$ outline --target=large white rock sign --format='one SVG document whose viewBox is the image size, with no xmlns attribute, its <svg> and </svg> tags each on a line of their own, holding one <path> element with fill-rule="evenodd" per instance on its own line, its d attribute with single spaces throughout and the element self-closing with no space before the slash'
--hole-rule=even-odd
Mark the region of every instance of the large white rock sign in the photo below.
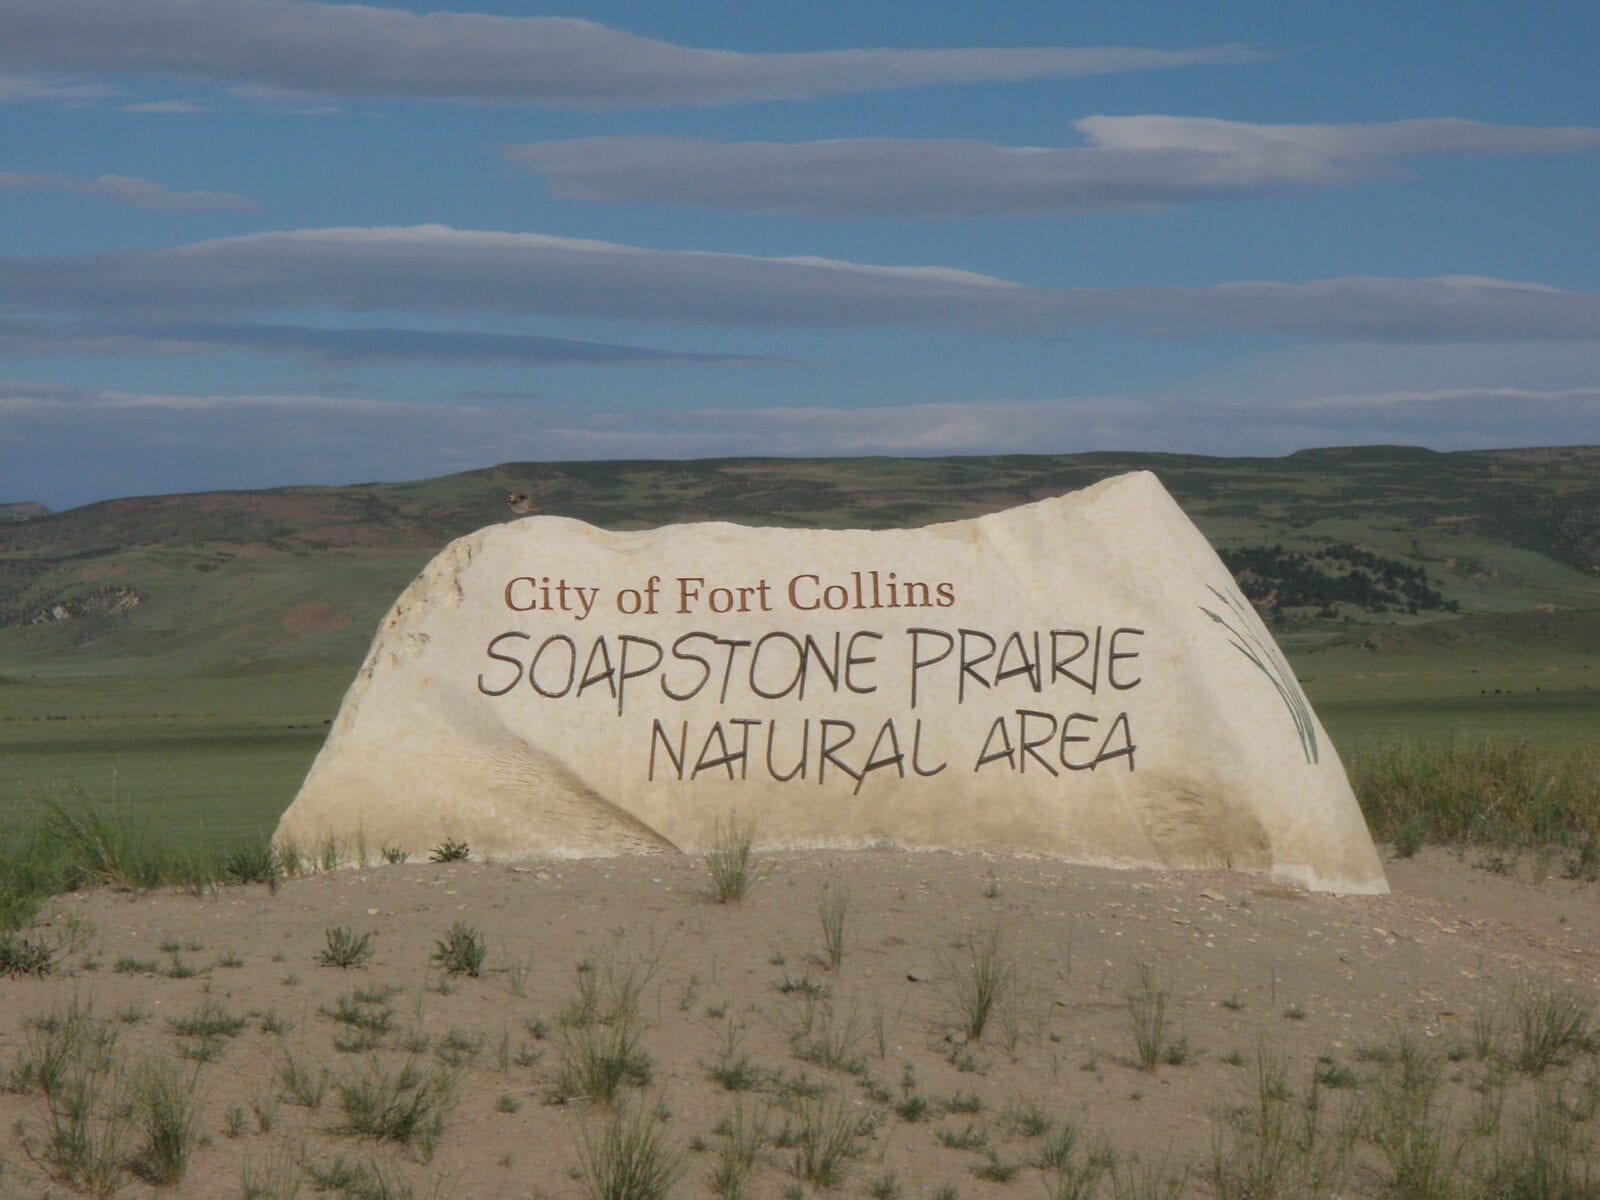
<svg viewBox="0 0 1600 1200">
<path fill-rule="evenodd" d="M 390 611 L 278 836 L 311 848 L 329 840 L 421 853 L 447 839 L 467 842 L 479 857 L 588 856 L 647 849 L 704 850 L 719 820 L 736 813 L 767 847 L 934 847 L 1043 853 L 1093 863 L 1236 868 L 1327 891 L 1385 892 L 1380 862 L 1337 755 L 1278 649 L 1212 549 L 1152 475 L 1139 473 L 991 516 L 910 530 L 812 531 L 698 523 L 616 534 L 570 519 L 539 515 L 484 529 L 451 543 L 421 574 Z"/>
</svg>

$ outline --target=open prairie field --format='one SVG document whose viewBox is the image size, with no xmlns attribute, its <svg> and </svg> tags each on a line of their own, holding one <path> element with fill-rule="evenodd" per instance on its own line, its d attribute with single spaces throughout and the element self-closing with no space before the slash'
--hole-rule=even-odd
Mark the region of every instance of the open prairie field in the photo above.
<svg viewBox="0 0 1600 1200">
<path fill-rule="evenodd" d="M 677 1179 L 677 1195 L 787 1199 L 825 1194 L 911 1200 L 1338 1196 L 1595 1197 L 1600 1166 L 1600 739 L 1600 452 L 1441 455 L 1382 448 L 1248 461 L 1117 455 L 1059 459 L 511 465 L 422 483 L 126 500 L 0 527 L 0 1196 L 218 1197 L 647 1197 Z M 1219 549 L 1282 642 L 1350 770 L 1395 889 L 1389 897 L 1313 896 L 1230 873 L 1125 871 L 971 854 L 755 854 L 736 901 L 697 858 L 659 856 L 565 863 L 381 862 L 375 847 L 267 847 L 266 840 L 315 754 L 381 615 L 409 579 L 450 538 L 502 517 L 501 492 L 533 489 L 551 510 L 614 526 L 717 517 L 760 523 L 884 526 L 970 516 L 1146 467 L 1157 471 Z"/>
<path fill-rule="evenodd" d="M 246 886 L 129 892 L 105 888 L 53 901 L 0 976 L 0 1195 L 279 1200 L 295 1197 L 652 1197 L 617 1180 L 679 1181 L 676 1197 L 1120 1198 L 1125 1197 L 1592 1197 L 1600 1162 L 1600 887 L 1531 860 L 1489 872 L 1446 850 L 1388 863 L 1392 896 L 1316 896 L 1221 872 L 1122 871 L 1024 859 L 893 851 L 758 855 L 746 865 L 744 898 L 719 904 L 706 864 L 680 855 L 530 864 L 384 863 Z M 50 958 L 37 977 L 26 972 L 26 947 Z"/>
<path fill-rule="evenodd" d="M 221 846 L 269 829 L 296 789 L 385 609 L 420 567 L 451 538 L 506 517 L 505 491 L 531 490 L 549 511 L 616 528 L 715 518 L 754 524 L 885 527 L 966 517 L 1070 490 L 1127 470 L 1153 470 L 1225 555 L 1280 637 L 1331 735 L 1348 757 L 1383 739 L 1518 738 L 1559 749 L 1600 729 L 1600 449 L 1449 454 L 1377 447 L 1306 452 L 1275 460 L 1127 454 L 932 460 L 783 460 L 514 464 L 418 482 L 126 499 L 0 526 L 0 827 L 16 827 L 39 801 L 115 806 L 148 833 Z"/>
</svg>

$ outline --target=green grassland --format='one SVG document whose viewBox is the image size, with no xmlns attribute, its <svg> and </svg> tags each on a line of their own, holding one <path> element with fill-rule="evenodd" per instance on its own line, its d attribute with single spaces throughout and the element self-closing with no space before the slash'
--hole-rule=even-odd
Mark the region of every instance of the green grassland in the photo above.
<svg viewBox="0 0 1600 1200">
<path fill-rule="evenodd" d="M 756 525 L 884 528 L 964 518 L 1061 493 L 1128 470 L 1153 470 L 1218 548 L 1275 547 L 1308 554 L 1342 542 L 1419 570 L 1455 611 L 1263 609 L 1345 757 L 1398 735 L 1434 742 L 1495 734 L 1560 749 L 1600 729 L 1600 448 L 1441 454 L 1404 447 L 1309 451 L 1274 460 L 1114 454 L 936 459 L 738 460 L 507 465 L 417 482 L 125 499 L 0 525 L 0 837 L 46 803 L 106 805 L 149 836 L 220 845 L 268 832 L 298 786 L 385 609 L 421 566 L 452 538 L 506 517 L 505 491 L 531 491 L 549 511 L 617 529 L 716 518 Z"/>
</svg>

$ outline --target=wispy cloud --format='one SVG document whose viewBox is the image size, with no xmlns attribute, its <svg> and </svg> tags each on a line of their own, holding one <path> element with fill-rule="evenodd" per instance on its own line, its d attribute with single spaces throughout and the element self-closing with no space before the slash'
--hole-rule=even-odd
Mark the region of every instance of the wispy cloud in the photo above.
<svg viewBox="0 0 1600 1200">
<path fill-rule="evenodd" d="M 447 366 L 510 366 L 514 367 L 697 364 L 779 363 L 785 360 L 757 356 L 690 352 L 576 339 L 456 330 L 422 330 L 402 328 L 330 328 L 280 324 L 0 320 L 0 353 L 17 357 L 64 354 L 161 356 L 227 352 L 240 353 L 290 354 L 321 365 L 348 366 L 422 361 Z"/>
<path fill-rule="evenodd" d="M 26 75 L 14 75 L 0 72 L 0 104 L 35 102 L 51 103 L 73 107 L 82 106 L 118 95 L 119 89 L 111 85 L 92 84 Z M 0 22 L 4 22 L 4 11 L 0 9 Z"/>
<path fill-rule="evenodd" d="M 25 71 L 152 75 L 260 85 L 326 95 L 419 98 L 605 109 L 743 103 L 953 83 L 1000 82 L 1247 61 L 1263 55 L 1232 44 L 1173 50 L 1128 47 L 909 50 L 868 49 L 762 54 L 695 48 L 642 37 L 584 20 L 445 12 L 420 13 L 363 5 L 247 0 L 11 0 L 0 8 L 0 63 Z"/>
<path fill-rule="evenodd" d="M 511 145 L 501 149 L 505 160 L 544 177 L 555 195 L 576 200 L 693 207 L 806 217 L 983 218 L 1156 211 L 1173 205 L 1351 184 L 1402 173 L 1390 163 L 1423 157 L 1575 153 L 1600 151 L 1600 128 L 1544 128 L 1437 119 L 1342 125 L 1270 125 L 1170 116 L 1092 117 L 1074 123 L 1091 145 L 1048 149 L 969 140 L 872 138 L 791 143 L 757 142 L 726 143 L 663 137 L 603 137 Z"/>
<path fill-rule="evenodd" d="M 93 178 L 61 173 L 0 172 L 0 191 L 47 191 L 94 197 L 150 210 L 183 213 L 214 212 L 259 212 L 259 205 L 246 197 L 232 193 L 209 191 L 177 191 L 155 181 L 120 175 L 101 175 Z"/>
<path fill-rule="evenodd" d="M 1075 452 L 1093 449 L 1159 450 L 1217 454 L 1278 454 L 1312 446 L 1400 442 L 1448 450 L 1531 444 L 1571 444 L 1591 439 L 1600 410 L 1600 390 L 1469 389 L 1212 402 L 1181 397 L 1128 395 L 883 407 L 702 408 L 672 413 L 573 413 L 530 404 L 417 404 L 315 394 L 181 395 L 79 390 L 46 383 L 0 382 L 0 416 L 8 435 L 0 445 L 0 474 L 17 493 L 57 505 L 87 498 L 170 490 L 175 479 L 192 489 L 279 486 L 286 480 L 327 483 L 422 476 L 522 459 L 539 461 L 628 457 L 677 458 L 731 455 L 936 455 Z"/>
<path fill-rule="evenodd" d="M 192 115 L 207 111 L 205 106 L 190 100 L 176 99 L 161 100 L 126 104 L 120 106 L 120 111 L 134 113 L 158 115 Z"/>
<path fill-rule="evenodd" d="M 205 321 L 228 315 L 324 307 L 357 312 L 400 310 L 426 314 L 511 313 L 746 327 L 826 328 L 906 325 L 1045 334 L 1075 327 L 1109 327 L 1165 337 L 1217 330 L 1273 333 L 1307 338 L 1406 343 L 1558 341 L 1600 337 L 1600 294 L 1504 280 L 1464 276 L 1422 279 L 1351 277 L 1296 283 L 1257 281 L 1198 287 L 1144 285 L 1059 289 L 1032 286 L 949 268 L 882 266 L 819 258 L 768 258 L 712 252 L 669 251 L 535 234 L 478 232 L 427 226 L 407 228 L 331 228 L 208 240 L 175 248 L 0 259 L 0 310 L 18 315 L 69 314 L 117 320 Z"/>
</svg>

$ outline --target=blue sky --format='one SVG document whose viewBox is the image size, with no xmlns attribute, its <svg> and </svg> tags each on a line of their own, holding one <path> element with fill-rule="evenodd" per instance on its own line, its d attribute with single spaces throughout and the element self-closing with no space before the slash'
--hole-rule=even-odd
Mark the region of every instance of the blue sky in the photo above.
<svg viewBox="0 0 1600 1200">
<path fill-rule="evenodd" d="M 517 459 L 1158 450 L 1272 455 L 1310 446 L 1394 441 L 1448 449 L 1600 442 L 1600 91 L 1592 71 L 1600 11 L 1594 4 L 1070 4 L 580 3 L 554 7 L 475 0 L 375 6 L 245 0 L 7 0 L 0 9 L 0 497 L 63 507 L 126 494 L 418 477 Z"/>
</svg>

